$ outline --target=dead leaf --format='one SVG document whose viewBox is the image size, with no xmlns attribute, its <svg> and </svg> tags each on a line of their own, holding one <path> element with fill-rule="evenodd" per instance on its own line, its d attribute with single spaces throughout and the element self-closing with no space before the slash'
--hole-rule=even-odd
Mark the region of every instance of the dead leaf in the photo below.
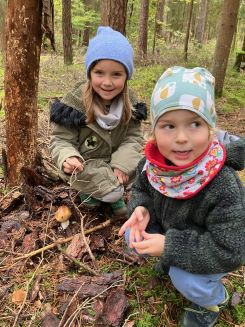
<svg viewBox="0 0 245 327">
<path fill-rule="evenodd" d="M 82 254 L 86 252 L 87 252 L 87 250 L 83 240 L 81 234 L 76 234 L 73 238 L 71 242 L 67 248 L 66 253 L 74 258 L 81 258 Z M 89 239 L 87 239 L 88 243 L 89 245 Z"/>
<path fill-rule="evenodd" d="M 37 275 L 37 276 L 33 285 L 32 290 L 30 296 L 30 301 L 33 302 L 35 301 L 33 300 L 36 300 L 38 294 L 40 289 L 40 282 L 42 278 L 42 276 L 41 275 Z"/>
<path fill-rule="evenodd" d="M 1 231 L 3 231 L 7 233 L 12 231 L 13 230 L 19 230 L 20 226 L 20 223 L 16 220 L 8 220 L 3 222 L 1 227 Z"/>
<path fill-rule="evenodd" d="M 105 243 L 104 238 L 100 235 L 91 235 L 90 240 L 91 243 L 90 246 L 91 251 L 96 251 L 100 250 L 101 251 L 105 250 Z"/>
<path fill-rule="evenodd" d="M 12 302 L 17 305 L 21 305 L 24 301 L 26 297 L 26 291 L 22 289 L 18 289 L 14 291 L 12 295 Z"/>
<path fill-rule="evenodd" d="M 9 290 L 9 286 L 4 286 L 0 288 L 0 299 L 3 299 L 8 292 Z"/>
<path fill-rule="evenodd" d="M 76 278 L 67 278 L 62 281 L 57 287 L 58 292 L 73 294 L 78 291 L 78 298 L 83 299 L 87 297 L 93 297 L 106 290 L 112 283 L 118 282 L 122 280 L 122 271 L 115 271 L 111 273 L 106 273 L 99 276 L 89 277 L 91 276 L 83 276 Z M 104 295 L 106 296 L 106 292 Z"/>
<path fill-rule="evenodd" d="M 118 287 L 111 290 L 110 291 L 107 297 L 102 315 L 99 316 L 98 321 L 99 324 L 102 323 L 106 326 L 116 327 L 120 327 L 121 325 L 126 312 L 129 306 L 128 300 L 123 289 Z"/>
<path fill-rule="evenodd" d="M 4 232 L 0 231 L 0 249 L 4 249 L 8 241 L 8 236 L 6 232 Z"/>
<path fill-rule="evenodd" d="M 60 320 L 51 312 L 49 312 L 45 314 L 42 320 L 42 327 L 58 327 L 60 322 Z"/>
<path fill-rule="evenodd" d="M 102 314 L 104 309 L 105 303 L 102 299 L 96 299 L 93 304 L 93 308 L 95 312 L 95 319 L 97 320 Z"/>
<path fill-rule="evenodd" d="M 38 236 L 36 232 L 32 232 L 24 237 L 22 245 L 22 252 L 24 253 L 28 253 L 36 249 L 36 242 L 38 238 Z"/>
<path fill-rule="evenodd" d="M 9 193 L 1 204 L 0 209 L 3 211 L 8 212 L 14 208 L 15 207 L 22 203 L 23 195 L 23 194 L 18 191 L 16 191 L 12 193 Z"/>
</svg>

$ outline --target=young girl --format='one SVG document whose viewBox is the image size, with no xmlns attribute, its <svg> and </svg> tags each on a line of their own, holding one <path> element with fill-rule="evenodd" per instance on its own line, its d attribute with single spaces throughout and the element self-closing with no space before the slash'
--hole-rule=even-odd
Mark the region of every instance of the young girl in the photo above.
<svg viewBox="0 0 245 327">
<path fill-rule="evenodd" d="M 96 36 L 90 40 L 85 59 L 86 71 L 88 80 L 77 84 L 74 89 L 63 98 L 61 102 L 55 102 L 51 108 L 51 120 L 54 124 L 51 139 L 50 149 L 52 158 L 62 172 L 64 178 L 70 182 L 71 187 L 79 191 L 81 199 L 86 206 L 92 208 L 99 206 L 103 201 L 110 204 L 115 215 L 124 215 L 127 211 L 123 198 L 124 186 L 134 179 L 137 165 L 142 156 L 141 152 L 143 139 L 139 121 L 146 118 L 146 108 L 144 104 L 138 103 L 133 94 L 128 91 L 127 82 L 131 77 L 133 72 L 133 50 L 127 39 L 120 33 L 108 27 L 99 27 Z"/>
<path fill-rule="evenodd" d="M 220 279 L 229 272 L 238 269 L 245 261 L 245 214 L 244 189 L 235 171 L 244 168 L 244 139 L 238 139 L 225 147 L 218 141 L 215 130 L 216 118 L 214 102 L 214 78 L 205 68 L 186 69 L 182 67 L 173 67 L 165 71 L 156 84 L 151 100 L 151 112 L 154 138 L 146 144 L 145 158 L 140 161 L 129 208 L 130 217 L 119 231 L 120 237 L 126 230 L 126 238 L 131 248 L 140 253 L 161 258 L 156 266 L 157 270 L 168 273 L 174 286 L 192 303 L 182 316 L 181 327 L 213 327 L 220 311 L 228 302 L 228 294 Z"/>
</svg>

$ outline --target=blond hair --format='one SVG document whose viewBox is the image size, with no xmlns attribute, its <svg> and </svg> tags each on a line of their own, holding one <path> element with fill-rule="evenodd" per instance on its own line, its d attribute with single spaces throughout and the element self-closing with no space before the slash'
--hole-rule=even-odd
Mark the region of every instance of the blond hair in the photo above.
<svg viewBox="0 0 245 327">
<path fill-rule="evenodd" d="M 83 100 L 85 108 L 87 119 L 86 118 L 87 123 L 93 123 L 95 120 L 95 114 L 94 107 L 96 106 L 102 111 L 100 112 L 105 112 L 106 108 L 98 94 L 93 90 L 92 86 L 91 79 L 88 79 L 83 88 Z M 121 94 L 122 95 L 123 101 L 123 107 L 122 122 L 126 125 L 130 120 L 132 116 L 132 105 L 129 98 L 129 93 L 127 84 L 126 80 L 123 91 L 117 96 L 118 98 Z"/>
</svg>

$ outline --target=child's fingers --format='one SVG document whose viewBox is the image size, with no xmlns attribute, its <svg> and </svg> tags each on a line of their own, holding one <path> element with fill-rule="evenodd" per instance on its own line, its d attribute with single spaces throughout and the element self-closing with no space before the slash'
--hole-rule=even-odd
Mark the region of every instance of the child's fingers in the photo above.
<svg viewBox="0 0 245 327">
<path fill-rule="evenodd" d="M 122 226 L 119 231 L 118 234 L 120 236 L 121 236 L 125 233 L 126 229 L 130 227 L 131 226 L 131 222 L 129 218 Z"/>
<path fill-rule="evenodd" d="M 132 242 L 132 247 L 136 249 L 136 251 L 140 254 L 149 254 L 149 244 L 147 244 L 147 241 L 142 241 L 138 242 Z"/>
<path fill-rule="evenodd" d="M 132 245 L 135 240 L 135 229 L 133 227 L 130 229 L 129 240 L 129 247 L 131 248 L 134 246 Z"/>
<path fill-rule="evenodd" d="M 142 231 L 142 235 L 145 240 L 147 240 L 151 239 L 156 238 L 156 235 L 158 234 L 154 233 L 147 233 L 146 231 Z"/>
</svg>

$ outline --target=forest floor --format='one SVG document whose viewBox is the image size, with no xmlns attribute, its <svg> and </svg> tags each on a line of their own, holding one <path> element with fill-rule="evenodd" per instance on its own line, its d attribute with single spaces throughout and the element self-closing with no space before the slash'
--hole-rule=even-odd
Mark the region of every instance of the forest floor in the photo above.
<svg viewBox="0 0 245 327">
<path fill-rule="evenodd" d="M 153 269 L 155 258 L 143 259 L 128 251 L 122 238 L 117 238 L 118 231 L 126 217 L 115 218 L 106 206 L 99 209 L 88 211 L 79 202 L 76 192 L 63 183 L 48 155 L 49 131 L 48 105 L 53 98 L 62 96 L 81 76 L 81 61 L 68 68 L 64 68 L 60 59 L 47 57 L 42 57 L 39 91 L 39 116 L 38 147 L 40 155 L 40 164 L 35 170 L 25 169 L 23 173 L 25 178 L 23 185 L 9 190 L 5 185 L 4 178 L 0 179 L 0 295 L 1 302 L 0 313 L 0 327 L 17 326 L 70 327 L 80 326 L 167 327 L 175 327 L 187 302 L 172 286 L 168 277 L 158 275 Z M 245 269 L 243 267 L 237 271 L 227 275 L 223 280 L 231 296 L 229 305 L 222 314 L 217 327 L 245 327 L 244 291 Z M 232 133 L 245 136 L 245 106 L 238 106 L 235 111 L 220 112 L 218 126 Z M 65 206 L 71 209 L 70 225 L 64 230 L 55 218 L 57 211 L 63 210 Z M 4 116 L 1 120 L 1 133 L 0 137 L 4 145 Z M 149 121 L 142 125 L 146 138 L 149 131 Z M 225 96 L 218 100 L 219 107 L 228 101 Z M 130 194 L 130 188 L 125 193 L 125 200 L 128 201 Z M 141 85 L 133 85 L 137 89 L 143 88 L 144 80 Z M 245 175 L 244 171 L 239 174 L 245 183 Z M 150 92 L 141 90 L 141 97 Z M 155 78 L 148 87 L 152 90 Z"/>
</svg>

